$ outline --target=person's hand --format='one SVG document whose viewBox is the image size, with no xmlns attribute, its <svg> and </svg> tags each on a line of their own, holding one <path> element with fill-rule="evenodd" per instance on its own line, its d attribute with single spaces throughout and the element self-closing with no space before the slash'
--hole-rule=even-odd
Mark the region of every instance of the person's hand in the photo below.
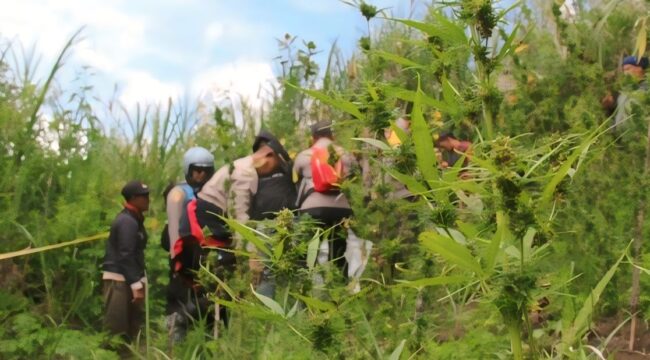
<svg viewBox="0 0 650 360">
<path fill-rule="evenodd" d="M 608 109 L 613 108 L 615 101 L 613 96 L 611 92 L 608 92 L 601 100 L 601 106 L 602 104 L 603 108 Z"/>
<path fill-rule="evenodd" d="M 144 301 L 145 295 L 144 287 L 139 289 L 135 290 L 132 290 L 133 294 L 133 298 L 132 302 L 135 303 L 139 303 L 143 301 Z"/>
</svg>

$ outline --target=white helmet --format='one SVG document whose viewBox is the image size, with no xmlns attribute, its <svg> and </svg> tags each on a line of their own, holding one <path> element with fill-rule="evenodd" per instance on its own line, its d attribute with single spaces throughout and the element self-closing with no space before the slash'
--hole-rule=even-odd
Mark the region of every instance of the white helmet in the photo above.
<svg viewBox="0 0 650 360">
<path fill-rule="evenodd" d="M 206 149 L 202 147 L 192 147 L 184 153 L 183 162 L 183 170 L 185 177 L 189 176 L 190 166 L 205 167 L 214 167 L 214 156 Z"/>
</svg>

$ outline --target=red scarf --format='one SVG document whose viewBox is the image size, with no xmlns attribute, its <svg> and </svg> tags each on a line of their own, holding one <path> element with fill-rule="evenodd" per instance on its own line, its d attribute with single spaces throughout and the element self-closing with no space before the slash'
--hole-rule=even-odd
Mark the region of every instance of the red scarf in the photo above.
<svg viewBox="0 0 650 360">
<path fill-rule="evenodd" d="M 140 210 L 131 204 L 127 202 L 124 204 L 124 208 L 132 212 L 136 217 L 139 221 L 144 221 L 144 216 Z"/>
</svg>

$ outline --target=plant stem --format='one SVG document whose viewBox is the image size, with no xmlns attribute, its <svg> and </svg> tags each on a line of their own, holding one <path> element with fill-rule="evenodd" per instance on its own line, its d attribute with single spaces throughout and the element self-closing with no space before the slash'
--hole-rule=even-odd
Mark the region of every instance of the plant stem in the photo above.
<svg viewBox="0 0 650 360">
<path fill-rule="evenodd" d="M 523 355 L 522 344 L 520 327 L 518 321 L 514 320 L 508 324 L 508 330 L 511 342 L 511 348 L 513 355 L 513 359 L 518 360 L 523 360 Z"/>
<path fill-rule="evenodd" d="M 630 303 L 630 312 L 632 317 L 631 322 L 630 336 L 628 346 L 628 351 L 633 351 L 634 347 L 636 331 L 637 313 L 640 294 L 640 271 L 638 267 L 634 266 L 632 276 L 632 289 Z M 645 212 L 647 204 L 645 196 L 642 196 L 640 200 L 636 218 L 636 223 L 633 250 L 634 263 L 639 263 L 643 239 L 643 227 L 645 219 Z M 650 171 L 650 117 L 648 120 L 648 129 L 645 164 L 642 178 L 646 179 Z"/>
<path fill-rule="evenodd" d="M 483 98 L 481 101 L 483 117 L 486 132 L 485 136 L 485 140 L 493 140 L 493 122 L 494 116 L 485 100 Z M 476 64 L 476 71 L 479 87 L 486 89 L 489 89 L 489 80 L 490 74 L 488 73 L 476 54 L 474 56 L 474 60 Z M 481 46 L 481 37 L 475 26 L 471 26 L 470 29 L 472 40 L 477 46 Z"/>
<path fill-rule="evenodd" d="M 144 281 L 145 293 L 145 340 L 146 354 L 146 358 L 149 359 L 150 357 L 150 329 L 149 322 L 150 324 L 149 301 L 149 290 L 148 281 Z M 145 279 L 146 277 L 146 271 L 145 273 Z"/>
</svg>

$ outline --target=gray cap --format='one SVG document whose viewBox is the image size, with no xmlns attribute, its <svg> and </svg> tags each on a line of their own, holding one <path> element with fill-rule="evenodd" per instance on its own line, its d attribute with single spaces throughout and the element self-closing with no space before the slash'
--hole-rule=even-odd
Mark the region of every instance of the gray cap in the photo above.
<svg viewBox="0 0 650 360">
<path fill-rule="evenodd" d="M 332 129 L 332 122 L 328 120 L 322 120 L 311 126 L 311 132 L 313 137 L 331 137 L 333 136 Z"/>
</svg>

